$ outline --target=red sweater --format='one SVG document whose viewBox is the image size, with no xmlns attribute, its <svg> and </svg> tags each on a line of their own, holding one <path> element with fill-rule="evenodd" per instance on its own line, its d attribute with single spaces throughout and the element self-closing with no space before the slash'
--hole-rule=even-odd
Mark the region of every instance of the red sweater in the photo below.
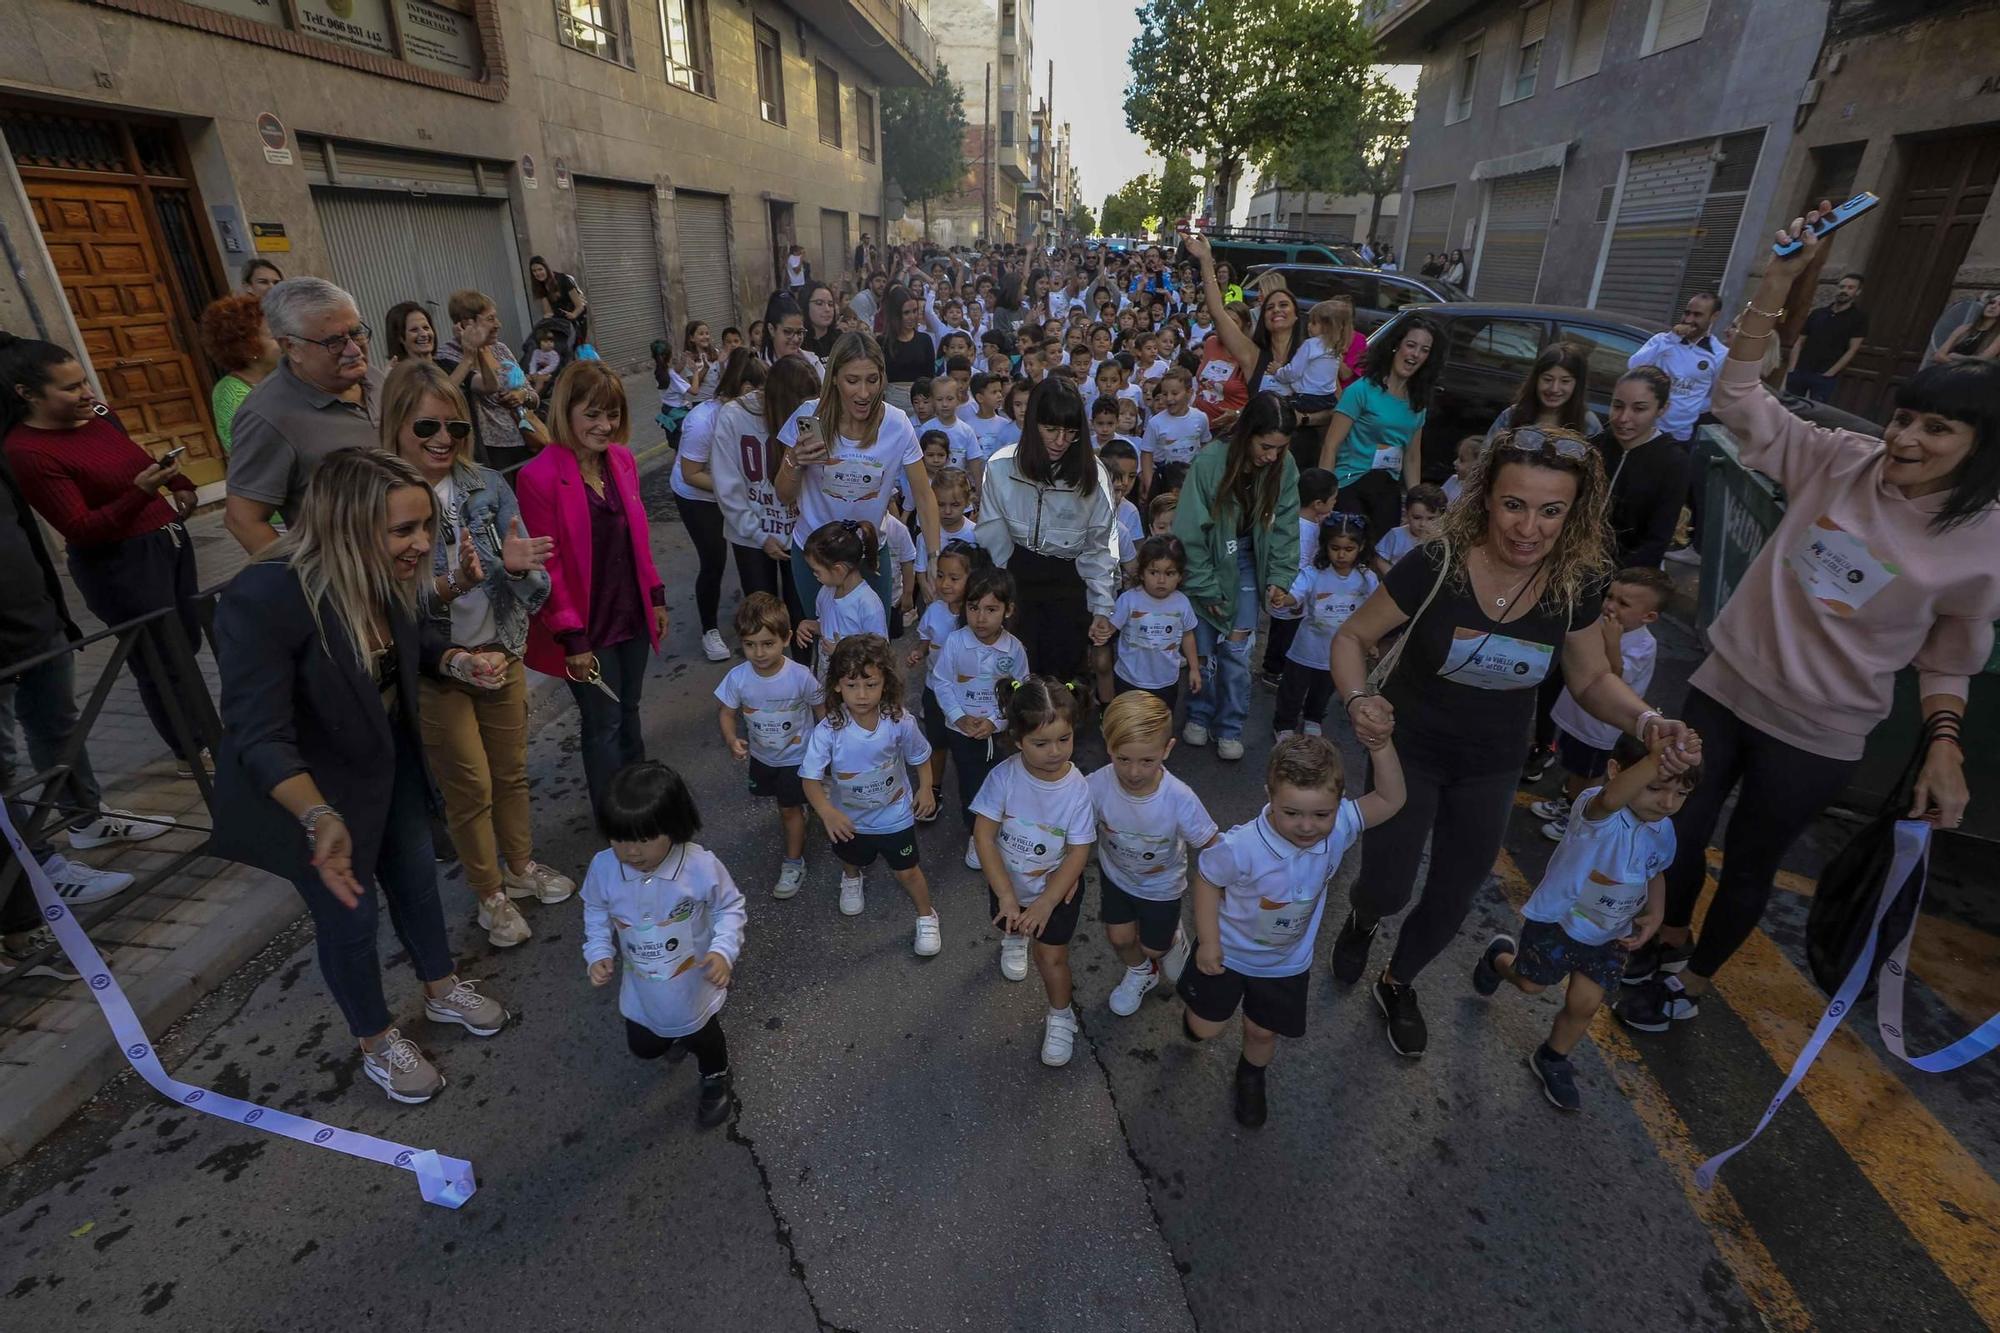
<svg viewBox="0 0 2000 1333">
<path fill-rule="evenodd" d="M 156 461 L 117 425 L 98 417 L 72 430 L 45 430 L 22 423 L 9 432 L 2 447 L 24 497 L 70 544 L 82 547 L 100 546 L 153 532 L 175 520 L 175 509 L 160 496 L 139 491 L 132 479 Z M 193 484 L 182 475 L 167 484 L 175 491 L 194 491 Z"/>
</svg>

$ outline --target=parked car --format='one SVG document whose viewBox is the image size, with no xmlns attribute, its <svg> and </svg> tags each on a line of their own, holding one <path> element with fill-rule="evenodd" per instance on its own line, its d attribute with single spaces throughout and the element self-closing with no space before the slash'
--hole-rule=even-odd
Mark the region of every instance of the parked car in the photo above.
<svg viewBox="0 0 2000 1333">
<path fill-rule="evenodd" d="M 1354 304 L 1356 328 L 1366 335 L 1408 305 L 1467 301 L 1471 298 L 1461 289 L 1443 280 L 1399 273 L 1385 273 L 1372 268 L 1318 264 L 1271 264 L 1252 268 L 1241 281 L 1247 292 L 1266 273 L 1280 273 L 1304 312 L 1317 302 L 1335 296 L 1347 296 Z"/>
<path fill-rule="evenodd" d="M 1205 232 L 1217 262 L 1227 262 L 1233 274 L 1239 275 L 1256 266 L 1303 264 L 1367 268 L 1357 248 L 1347 244 L 1317 240 L 1300 233 L 1251 229 L 1221 229 Z M 1175 246 L 1174 263 L 1193 262 L 1182 247 Z"/>
</svg>

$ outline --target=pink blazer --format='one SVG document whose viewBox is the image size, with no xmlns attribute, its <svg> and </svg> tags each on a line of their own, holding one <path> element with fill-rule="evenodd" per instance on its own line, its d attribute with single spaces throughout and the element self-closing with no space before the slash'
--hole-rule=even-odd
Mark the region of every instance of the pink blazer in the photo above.
<svg viewBox="0 0 2000 1333">
<path fill-rule="evenodd" d="M 545 448 L 517 472 L 514 485 L 524 524 L 531 535 L 553 537 L 556 548 L 546 567 L 552 581 L 549 597 L 531 619 L 524 661 L 532 669 L 550 676 L 565 676 L 566 655 L 556 635 L 587 628 L 592 582 L 592 547 L 589 502 L 578 465 L 570 451 L 558 444 Z M 640 499 L 637 466 L 630 450 L 613 444 L 605 457 L 625 511 L 641 595 L 650 609 L 656 589 L 664 587 L 650 552 L 648 519 Z M 649 612 L 649 636 L 656 652 L 660 643 Z"/>
</svg>

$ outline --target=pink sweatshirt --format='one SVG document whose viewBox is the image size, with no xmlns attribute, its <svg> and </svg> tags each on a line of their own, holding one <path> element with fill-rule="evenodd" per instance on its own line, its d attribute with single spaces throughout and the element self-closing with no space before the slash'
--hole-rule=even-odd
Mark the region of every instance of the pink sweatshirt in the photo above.
<svg viewBox="0 0 2000 1333">
<path fill-rule="evenodd" d="M 1869 731 L 1890 712 L 1896 671 L 1915 664 L 1922 694 L 1966 697 L 1970 675 L 1985 668 L 2000 615 L 2000 522 L 1993 509 L 1940 535 L 1929 527 L 1945 493 L 1912 500 L 1881 479 L 1886 446 L 1864 435 L 1815 427 L 1792 415 L 1759 383 L 1757 363 L 1730 359 L 1716 382 L 1709 409 L 1735 434 L 1743 463 L 1778 480 L 1787 494 L 1786 513 L 1709 631 L 1712 652 L 1690 681 L 1758 730 L 1810 753 L 1841 761 L 1861 757 Z"/>
</svg>

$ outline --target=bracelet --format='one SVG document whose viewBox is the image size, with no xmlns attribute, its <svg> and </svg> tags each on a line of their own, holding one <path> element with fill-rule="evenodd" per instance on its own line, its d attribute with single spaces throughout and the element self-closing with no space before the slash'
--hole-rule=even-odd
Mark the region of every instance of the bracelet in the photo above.
<svg viewBox="0 0 2000 1333">
<path fill-rule="evenodd" d="M 312 806 L 298 817 L 308 843 L 309 850 L 316 850 L 316 832 L 318 824 L 325 818 L 330 817 L 343 823 L 344 819 L 336 809 L 329 805 L 323 803 Z"/>
<path fill-rule="evenodd" d="M 1786 308 L 1782 306 L 1775 312 L 1766 311 L 1756 307 L 1753 299 L 1745 303 L 1744 313 L 1758 315 L 1774 321 L 1782 319 L 1786 312 Z"/>
<path fill-rule="evenodd" d="M 1753 332 L 1745 330 L 1739 327 L 1734 337 L 1739 340 L 1744 339 L 1761 339 L 1777 337 L 1775 329 L 1768 329 L 1762 332 Z"/>
<path fill-rule="evenodd" d="M 1633 733 L 1640 740 L 1645 740 L 1647 727 L 1650 720 L 1666 721 L 1665 715 L 1658 710 L 1647 708 L 1640 713 L 1635 721 Z"/>
<path fill-rule="evenodd" d="M 1941 741 L 1945 742 L 1960 750 L 1962 757 L 1965 752 L 1963 744 L 1957 735 L 1940 732 L 1931 736 L 1927 739 L 1926 748 Z"/>
</svg>

